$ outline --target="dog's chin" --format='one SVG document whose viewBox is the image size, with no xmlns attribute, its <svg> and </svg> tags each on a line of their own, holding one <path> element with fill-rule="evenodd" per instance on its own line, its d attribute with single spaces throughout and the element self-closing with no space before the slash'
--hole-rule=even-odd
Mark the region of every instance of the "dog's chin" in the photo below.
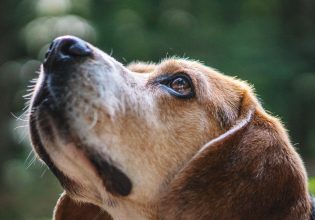
<svg viewBox="0 0 315 220">
<path fill-rule="evenodd" d="M 67 116 L 63 105 L 56 103 L 45 88 L 41 88 L 34 99 L 30 119 L 30 131 L 33 145 L 40 158 L 46 163 L 58 179 L 65 190 L 71 194 L 82 198 L 82 192 L 89 188 L 98 187 L 98 182 L 100 182 L 104 190 L 115 196 L 126 196 L 130 194 L 132 187 L 131 180 L 122 171 L 112 164 L 110 160 L 110 155 L 106 155 L 106 159 L 93 148 L 82 141 L 80 137 L 76 134 L 75 129 L 71 128 L 70 120 Z M 98 197 L 98 194 L 92 197 Z M 91 189 L 90 192 L 96 191 Z"/>
</svg>

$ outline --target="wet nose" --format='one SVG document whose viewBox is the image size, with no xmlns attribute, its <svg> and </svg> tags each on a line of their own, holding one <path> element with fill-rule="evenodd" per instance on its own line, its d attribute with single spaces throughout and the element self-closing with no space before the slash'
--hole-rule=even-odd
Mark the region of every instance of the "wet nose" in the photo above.
<svg viewBox="0 0 315 220">
<path fill-rule="evenodd" d="M 57 38 L 51 43 L 51 44 L 48 50 L 45 55 L 44 66 L 52 67 L 57 63 L 58 65 L 58 62 L 73 61 L 80 60 L 78 59 L 88 57 L 92 55 L 92 50 L 85 41 L 79 38 L 72 36 L 65 36 Z"/>
</svg>

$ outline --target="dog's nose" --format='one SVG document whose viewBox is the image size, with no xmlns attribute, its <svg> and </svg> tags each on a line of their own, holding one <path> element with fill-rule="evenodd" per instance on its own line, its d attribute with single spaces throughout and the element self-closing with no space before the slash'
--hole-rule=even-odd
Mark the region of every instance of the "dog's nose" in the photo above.
<svg viewBox="0 0 315 220">
<path fill-rule="evenodd" d="M 50 68 L 54 66 L 54 64 L 65 61 L 74 61 L 79 59 L 82 58 L 88 57 L 92 55 L 92 50 L 85 41 L 79 38 L 71 36 L 65 36 L 57 38 L 51 43 L 51 44 L 48 50 L 45 55 L 44 66 L 48 66 Z"/>
</svg>

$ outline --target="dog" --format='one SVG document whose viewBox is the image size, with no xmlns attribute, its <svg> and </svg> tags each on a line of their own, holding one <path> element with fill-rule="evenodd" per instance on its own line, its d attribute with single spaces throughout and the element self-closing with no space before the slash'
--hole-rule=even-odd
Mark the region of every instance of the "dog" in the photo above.
<svg viewBox="0 0 315 220">
<path fill-rule="evenodd" d="M 44 161 L 60 182 L 65 191 L 58 201 L 54 211 L 54 220 L 113 219 L 151 220 L 156 219 L 172 220 L 177 219 L 245 220 L 262 219 L 309 220 L 312 216 L 312 199 L 308 192 L 307 175 L 301 159 L 291 144 L 286 131 L 280 121 L 266 112 L 257 99 L 251 87 L 246 82 L 224 75 L 213 69 L 193 60 L 174 58 L 166 59 L 157 64 L 137 62 L 124 66 L 112 57 L 86 42 L 73 36 L 64 36 L 55 39 L 48 50 L 33 92 L 30 107 L 30 134 L 33 147 L 40 159 Z"/>
</svg>

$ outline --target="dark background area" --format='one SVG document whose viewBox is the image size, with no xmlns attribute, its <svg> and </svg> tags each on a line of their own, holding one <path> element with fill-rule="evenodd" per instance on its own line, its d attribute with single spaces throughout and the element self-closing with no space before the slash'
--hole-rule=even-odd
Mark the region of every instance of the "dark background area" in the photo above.
<svg viewBox="0 0 315 220">
<path fill-rule="evenodd" d="M 157 62 L 163 58 L 175 55 L 199 60 L 229 75 L 236 76 L 253 84 L 265 108 L 282 119 L 288 130 L 293 143 L 303 158 L 310 176 L 315 176 L 315 0 L 309 0 L 183 0 L 140 0 L 134 1 L 92 0 L 1 0 L 0 5 L 0 168 L 0 219 L 7 220 L 33 219 L 38 220 L 51 219 L 52 209 L 62 190 L 56 180 L 42 163 L 35 160 L 28 141 L 27 116 L 24 112 L 25 100 L 22 96 L 28 93 L 27 86 L 32 78 L 36 78 L 40 63 L 49 44 L 55 37 L 66 34 L 72 34 L 91 42 L 125 64 L 134 60 L 152 61 Z M 315 191 L 315 181 L 311 180 L 311 187 Z"/>
</svg>

